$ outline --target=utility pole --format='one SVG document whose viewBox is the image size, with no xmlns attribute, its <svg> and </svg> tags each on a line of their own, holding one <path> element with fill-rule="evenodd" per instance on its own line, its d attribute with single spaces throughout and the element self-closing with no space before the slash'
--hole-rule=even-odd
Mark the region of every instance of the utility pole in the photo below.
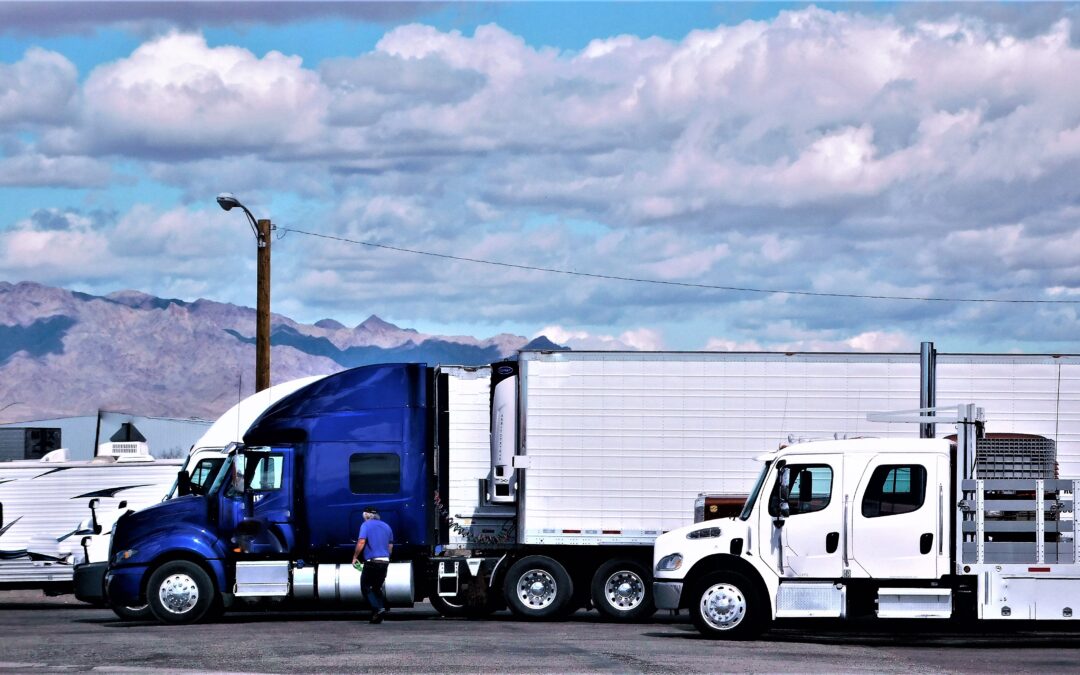
<svg viewBox="0 0 1080 675">
<path fill-rule="evenodd" d="M 269 218 L 256 220 L 249 210 L 231 193 L 221 193 L 217 198 L 217 202 L 226 212 L 236 207 L 241 208 L 248 220 L 257 241 L 257 291 L 256 314 L 256 368 L 255 387 L 256 393 L 270 387 L 270 291 L 271 269 L 271 233 L 274 228 Z"/>
<path fill-rule="evenodd" d="M 261 391 L 270 387 L 270 321 L 271 235 L 272 225 L 270 219 L 259 219 L 257 223 L 257 237 L 258 247 L 257 258 L 256 367 L 255 391 Z"/>
</svg>

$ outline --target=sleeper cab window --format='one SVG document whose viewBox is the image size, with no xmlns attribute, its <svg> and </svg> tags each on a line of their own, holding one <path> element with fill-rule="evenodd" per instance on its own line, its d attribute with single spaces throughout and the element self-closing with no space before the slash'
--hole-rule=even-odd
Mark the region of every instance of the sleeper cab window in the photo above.
<svg viewBox="0 0 1080 675">
<path fill-rule="evenodd" d="M 788 500 L 791 516 L 819 511 L 825 509 L 831 501 L 833 470 L 829 465 L 787 465 L 790 472 L 790 483 Z M 779 517 L 779 480 L 775 480 L 769 502 L 769 513 L 774 517 Z"/>
<path fill-rule="evenodd" d="M 392 453 L 358 453 L 350 456 L 349 464 L 350 491 L 355 494 L 397 494 L 400 490 L 400 457 Z"/>
<path fill-rule="evenodd" d="M 864 517 L 872 518 L 915 512 L 924 505 L 927 479 L 927 469 L 920 465 L 883 465 L 875 469 L 868 483 L 861 505 L 861 512 Z"/>
</svg>

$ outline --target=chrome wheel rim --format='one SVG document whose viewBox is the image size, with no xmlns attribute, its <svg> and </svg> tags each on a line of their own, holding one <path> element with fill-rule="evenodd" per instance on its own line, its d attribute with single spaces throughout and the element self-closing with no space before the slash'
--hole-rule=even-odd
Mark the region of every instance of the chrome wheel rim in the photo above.
<svg viewBox="0 0 1080 675">
<path fill-rule="evenodd" d="M 556 581 L 550 573 L 542 569 L 532 569 L 521 575 L 517 584 L 517 595 L 524 605 L 531 609 L 542 609 L 551 605 L 556 599 L 558 588 Z"/>
<path fill-rule="evenodd" d="M 199 589 L 193 578 L 186 573 L 177 573 L 166 578 L 159 587 L 158 596 L 163 607 L 172 614 L 183 614 L 194 608 L 199 599 Z"/>
<path fill-rule="evenodd" d="M 642 578 L 634 572 L 626 570 L 620 570 L 610 575 L 605 582 L 605 598 L 612 607 L 624 611 L 633 609 L 641 605 L 645 598 L 646 592 L 645 584 Z"/>
<path fill-rule="evenodd" d="M 719 583 L 711 586 L 705 590 L 700 599 L 700 609 L 702 617 L 712 627 L 721 631 L 729 630 L 737 626 L 745 617 L 747 609 L 747 604 L 745 596 L 740 589 L 733 585 L 726 583 Z"/>
</svg>

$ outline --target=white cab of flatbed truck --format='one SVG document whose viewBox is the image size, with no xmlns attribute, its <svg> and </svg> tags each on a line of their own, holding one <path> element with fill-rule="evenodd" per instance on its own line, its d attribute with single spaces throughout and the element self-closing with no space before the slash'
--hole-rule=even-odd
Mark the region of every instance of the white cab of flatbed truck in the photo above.
<svg viewBox="0 0 1080 675">
<path fill-rule="evenodd" d="M 947 439 L 859 439 L 798 443 L 762 457 L 762 473 L 740 516 L 682 527 L 658 537 L 654 547 L 654 596 L 659 609 L 688 609 L 700 632 L 712 637 L 739 639 L 757 635 L 775 618 L 845 618 L 851 616 L 939 619 L 962 615 L 978 618 L 1071 619 L 1080 603 L 1080 571 L 1073 542 L 1072 501 L 1077 482 L 1055 478 L 1056 468 L 1039 454 L 1049 439 L 1011 434 L 1007 439 L 984 437 L 980 409 L 960 405 L 951 421 L 958 422 L 957 450 Z M 995 475 L 1003 456 L 1014 464 Z"/>
</svg>

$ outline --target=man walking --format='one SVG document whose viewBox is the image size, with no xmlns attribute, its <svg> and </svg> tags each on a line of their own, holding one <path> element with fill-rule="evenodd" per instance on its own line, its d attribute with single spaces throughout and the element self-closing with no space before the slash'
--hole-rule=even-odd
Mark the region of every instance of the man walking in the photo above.
<svg viewBox="0 0 1080 675">
<path fill-rule="evenodd" d="M 393 535 L 391 527 L 381 520 L 375 507 L 366 507 L 363 514 L 364 521 L 359 531 L 357 544 L 353 557 L 354 565 L 362 555 L 364 562 L 361 578 L 361 591 L 367 599 L 372 608 L 371 624 L 381 623 L 387 611 L 383 588 L 393 546 Z"/>
</svg>

